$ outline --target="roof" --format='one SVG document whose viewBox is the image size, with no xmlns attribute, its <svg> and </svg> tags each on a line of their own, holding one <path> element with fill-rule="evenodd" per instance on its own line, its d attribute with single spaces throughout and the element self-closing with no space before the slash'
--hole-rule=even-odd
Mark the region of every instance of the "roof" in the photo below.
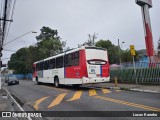
<svg viewBox="0 0 160 120">
<path fill-rule="evenodd" d="M 41 62 L 54 58 L 65 55 L 66 54 L 67 54 L 78 51 L 84 49 L 93 49 L 97 48 L 103 50 L 107 50 L 104 48 L 92 46 L 80 46 L 80 47 L 66 51 L 62 53 L 58 54 L 54 56 L 52 56 L 42 60 L 34 62 L 35 63 Z"/>
</svg>

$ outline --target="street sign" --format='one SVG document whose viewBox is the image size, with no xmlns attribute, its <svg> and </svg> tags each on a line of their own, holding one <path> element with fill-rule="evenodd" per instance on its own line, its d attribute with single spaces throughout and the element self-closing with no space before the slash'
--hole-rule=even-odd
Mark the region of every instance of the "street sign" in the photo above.
<svg viewBox="0 0 160 120">
<path fill-rule="evenodd" d="M 130 45 L 130 51 L 132 56 L 135 56 L 135 50 L 134 45 Z"/>
</svg>

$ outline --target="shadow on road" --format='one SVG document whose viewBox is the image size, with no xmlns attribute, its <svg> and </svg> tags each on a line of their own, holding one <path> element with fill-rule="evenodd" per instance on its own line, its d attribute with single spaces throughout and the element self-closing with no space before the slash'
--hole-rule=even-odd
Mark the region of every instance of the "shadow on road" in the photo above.
<svg viewBox="0 0 160 120">
<path fill-rule="evenodd" d="M 77 91 L 78 90 L 89 91 L 87 90 L 92 89 L 90 87 L 92 86 L 82 86 L 84 85 L 77 87 L 78 86 L 66 85 L 60 85 L 60 87 L 59 88 L 67 90 Z M 53 87 L 57 88 L 53 85 L 55 84 L 49 83 L 42 83 L 39 85 L 35 84 L 35 85 L 40 86 Z"/>
</svg>

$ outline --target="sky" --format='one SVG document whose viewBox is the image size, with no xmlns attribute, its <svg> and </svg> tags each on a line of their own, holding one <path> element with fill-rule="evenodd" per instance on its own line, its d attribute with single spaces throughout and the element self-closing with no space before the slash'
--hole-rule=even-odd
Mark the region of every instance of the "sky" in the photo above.
<svg viewBox="0 0 160 120">
<path fill-rule="evenodd" d="M 118 45 L 118 38 L 120 41 L 120 45 L 123 41 L 126 42 L 121 45 L 123 50 L 129 49 L 129 45 L 134 45 L 136 50 L 145 49 L 145 42 L 143 26 L 141 10 L 140 6 L 136 5 L 135 0 L 16 0 L 15 10 L 14 11 L 13 18 L 7 39 L 4 42 L 4 44 L 30 31 L 35 31 L 38 33 L 30 33 L 4 46 L 3 56 L 2 59 L 3 63 L 7 63 L 9 57 L 15 52 L 8 52 L 11 51 L 16 51 L 23 47 L 27 47 L 36 43 L 35 37 L 40 34 L 40 29 L 44 26 L 46 26 L 56 30 L 58 30 L 58 34 L 62 39 L 62 41 L 66 41 L 66 46 L 72 48 L 78 47 L 78 44 L 82 44 L 88 40 L 88 34 L 92 34 L 97 33 L 97 38 L 95 41 L 102 39 L 107 40 L 109 39 L 113 44 Z M 160 0 L 152 0 L 154 6 L 149 10 L 150 14 L 151 24 L 153 35 L 154 48 L 157 49 L 157 43 L 160 37 L 160 14 L 159 16 L 160 8 Z M 4 51 L 8 49 L 10 51 Z"/>
</svg>

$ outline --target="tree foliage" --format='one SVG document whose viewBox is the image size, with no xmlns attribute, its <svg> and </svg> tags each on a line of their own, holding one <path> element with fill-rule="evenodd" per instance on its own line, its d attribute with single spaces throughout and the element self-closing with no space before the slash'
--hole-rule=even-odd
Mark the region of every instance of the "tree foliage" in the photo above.
<svg viewBox="0 0 160 120">
<path fill-rule="evenodd" d="M 112 43 L 110 40 L 98 40 L 100 41 L 96 42 L 96 46 L 99 47 L 106 48 L 108 52 L 109 61 L 111 64 L 116 63 L 118 64 L 119 62 L 119 50 L 118 46 L 116 46 L 113 44 Z"/>
<path fill-rule="evenodd" d="M 119 64 L 121 60 L 122 63 L 127 62 L 132 62 L 132 57 L 130 53 L 130 50 L 129 49 L 125 50 L 120 49 L 119 47 L 113 44 L 112 43 L 110 40 L 99 40 L 96 44 L 97 48 L 98 47 L 106 48 L 108 52 L 108 55 L 110 64 Z M 138 61 L 140 57 L 138 52 L 136 50 L 135 61 Z"/>
<path fill-rule="evenodd" d="M 9 63 L 8 61 L 8 65 L 9 69 L 11 69 L 15 70 L 15 73 L 29 73 L 32 68 L 32 64 L 36 61 L 52 56 L 58 53 L 62 52 L 62 43 L 60 37 L 58 35 L 58 31 L 56 30 L 54 30 L 48 27 L 43 26 L 40 30 L 40 35 L 36 36 L 37 42 L 34 46 L 30 46 L 27 48 L 23 48 L 19 49 L 16 53 L 12 54 Z"/>
<path fill-rule="evenodd" d="M 24 73 L 22 74 L 27 73 L 27 63 L 26 65 L 27 59 L 26 60 L 27 56 L 27 48 L 22 48 L 20 49 L 16 52 L 17 53 L 12 54 L 9 63 L 8 61 L 8 65 L 9 69 L 14 69 L 15 71 L 15 73 Z"/>
<path fill-rule="evenodd" d="M 40 35 L 36 37 L 37 41 L 38 41 L 37 44 L 38 49 L 41 54 L 39 57 L 41 57 L 38 59 L 44 59 L 44 58 L 52 56 L 58 53 L 62 52 L 62 44 L 60 40 L 60 36 L 59 38 L 57 30 L 52 30 L 51 28 L 47 27 L 44 26 L 40 31 L 41 31 Z"/>
</svg>

